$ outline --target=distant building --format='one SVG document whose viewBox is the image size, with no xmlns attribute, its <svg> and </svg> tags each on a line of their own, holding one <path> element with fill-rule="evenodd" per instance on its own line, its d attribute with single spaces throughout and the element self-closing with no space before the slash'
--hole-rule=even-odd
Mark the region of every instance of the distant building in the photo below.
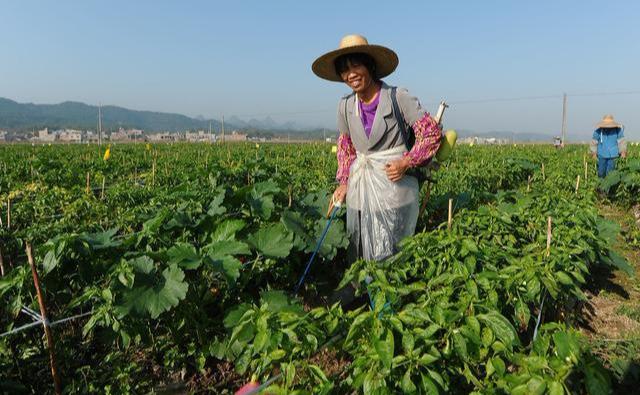
<svg viewBox="0 0 640 395">
<path fill-rule="evenodd" d="M 225 135 L 225 138 L 224 136 L 225 141 L 236 142 L 243 141 L 247 141 L 247 135 L 238 131 L 234 130 L 230 135 Z"/>
<path fill-rule="evenodd" d="M 7 141 L 7 132 L 3 130 L 0 130 L 0 142 L 4 142 Z"/>
<path fill-rule="evenodd" d="M 207 132 L 200 130 L 201 131 L 193 132 L 186 132 L 185 135 L 186 141 L 191 142 L 214 142 L 215 140 L 215 135 L 211 134 L 211 135 Z"/>
<path fill-rule="evenodd" d="M 36 140 L 43 142 L 53 142 L 57 140 L 58 139 L 58 135 L 56 132 L 50 133 L 47 127 L 44 129 L 40 130 L 37 132 L 37 136 Z"/>
<path fill-rule="evenodd" d="M 168 132 L 163 132 L 161 133 L 149 134 L 148 137 L 149 141 L 156 142 L 172 142 L 177 141 L 176 135 Z"/>
<path fill-rule="evenodd" d="M 130 129 L 126 130 L 122 128 L 118 128 L 120 129 L 116 132 L 111 133 L 110 138 L 111 141 L 121 141 L 125 142 L 132 141 L 145 141 L 144 131 L 137 129 Z"/>
<path fill-rule="evenodd" d="M 85 142 L 92 143 L 98 143 L 99 141 L 99 137 L 97 132 L 91 131 L 87 131 L 85 134 Z"/>
<path fill-rule="evenodd" d="M 474 136 L 472 137 L 467 137 L 457 140 L 462 144 L 486 145 L 496 145 L 509 144 L 510 140 L 505 138 L 485 137 L 480 137 Z"/>
<path fill-rule="evenodd" d="M 67 129 L 57 132 L 57 139 L 62 142 L 75 143 L 81 143 L 83 140 L 83 132 L 79 130 Z"/>
</svg>

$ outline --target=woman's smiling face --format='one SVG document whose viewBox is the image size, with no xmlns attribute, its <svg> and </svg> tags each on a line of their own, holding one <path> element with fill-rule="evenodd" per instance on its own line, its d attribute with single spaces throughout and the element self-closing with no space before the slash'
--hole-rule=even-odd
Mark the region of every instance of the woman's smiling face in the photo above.
<svg viewBox="0 0 640 395">
<path fill-rule="evenodd" d="M 357 62 L 348 61 L 345 68 L 340 73 L 341 79 L 356 93 L 361 93 L 369 87 L 373 81 L 371 74 L 365 65 Z"/>
</svg>

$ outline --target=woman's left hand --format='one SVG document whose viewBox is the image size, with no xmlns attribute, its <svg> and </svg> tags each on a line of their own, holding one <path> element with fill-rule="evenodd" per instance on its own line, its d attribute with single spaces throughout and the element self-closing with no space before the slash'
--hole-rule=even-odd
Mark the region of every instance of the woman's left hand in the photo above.
<svg viewBox="0 0 640 395">
<path fill-rule="evenodd" d="M 403 158 L 392 161 L 386 164 L 385 167 L 386 174 L 390 181 L 396 182 L 402 179 L 406 171 L 411 167 L 410 162 L 408 157 L 403 157 Z"/>
</svg>

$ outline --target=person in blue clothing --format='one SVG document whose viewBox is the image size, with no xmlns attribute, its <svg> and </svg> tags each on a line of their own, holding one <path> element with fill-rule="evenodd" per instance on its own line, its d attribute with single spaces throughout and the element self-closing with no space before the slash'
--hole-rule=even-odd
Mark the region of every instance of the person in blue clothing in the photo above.
<svg viewBox="0 0 640 395">
<path fill-rule="evenodd" d="M 608 174 L 615 169 L 615 162 L 618 157 L 626 158 L 626 143 L 624 139 L 624 126 L 614 121 L 613 115 L 605 115 L 602 120 L 596 126 L 596 130 L 594 131 L 590 148 L 593 157 L 598 159 L 598 177 L 603 178 Z"/>
</svg>

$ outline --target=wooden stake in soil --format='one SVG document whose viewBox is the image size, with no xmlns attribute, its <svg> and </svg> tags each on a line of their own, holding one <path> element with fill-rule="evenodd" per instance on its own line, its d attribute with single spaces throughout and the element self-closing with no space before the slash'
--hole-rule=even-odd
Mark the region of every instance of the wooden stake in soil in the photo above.
<svg viewBox="0 0 640 395">
<path fill-rule="evenodd" d="M 0 251 L 0 276 L 4 277 L 5 273 L 4 267 L 4 263 L 1 248 Z"/>
<path fill-rule="evenodd" d="M 551 216 L 548 217 L 547 226 L 547 241 L 546 252 L 546 256 L 549 256 L 550 254 L 550 250 L 552 234 L 552 221 Z"/>
<path fill-rule="evenodd" d="M 88 195 L 90 192 L 90 174 L 88 171 L 86 174 L 86 194 Z"/>
<path fill-rule="evenodd" d="M 7 200 L 7 229 L 11 229 L 11 201 L 9 197 Z"/>
<path fill-rule="evenodd" d="M 545 172 L 545 168 L 544 163 L 542 163 L 541 170 L 541 172 L 543 180 L 546 180 Z"/>
<path fill-rule="evenodd" d="M 585 157 L 584 166 L 584 181 L 587 182 L 588 172 L 588 165 Z"/>
<path fill-rule="evenodd" d="M 527 192 L 530 192 L 531 186 L 531 179 L 532 179 L 531 175 L 528 176 L 527 187 Z"/>
<path fill-rule="evenodd" d="M 577 194 L 579 189 L 580 183 L 580 175 L 578 175 L 577 178 L 575 190 L 576 195 Z"/>
<path fill-rule="evenodd" d="M 61 384 L 56 365 L 54 349 L 54 344 L 52 335 L 47 317 L 45 302 L 40 288 L 38 276 L 32 254 L 32 250 L 30 242 L 26 242 L 26 251 L 29 265 L 30 265 L 36 291 L 42 319 L 49 352 L 51 371 L 54 382 L 55 394 L 61 394 Z"/>
<path fill-rule="evenodd" d="M 430 197 L 431 188 L 431 184 L 428 180 L 427 183 L 427 189 L 425 195 L 425 197 L 422 203 L 419 213 L 418 218 L 421 218 L 424 213 L 425 209 L 426 211 L 426 206 L 428 201 Z"/>
<path fill-rule="evenodd" d="M 448 224 L 447 226 L 448 230 L 451 230 L 452 222 L 452 201 L 454 200 L 450 199 L 449 198 L 448 205 Z"/>
<path fill-rule="evenodd" d="M 156 160 L 155 157 L 152 163 L 152 186 L 155 186 L 155 182 L 156 164 Z"/>
<path fill-rule="evenodd" d="M 103 200 L 104 198 L 105 184 L 106 176 L 103 176 L 101 190 L 101 194 L 100 199 Z"/>
</svg>

